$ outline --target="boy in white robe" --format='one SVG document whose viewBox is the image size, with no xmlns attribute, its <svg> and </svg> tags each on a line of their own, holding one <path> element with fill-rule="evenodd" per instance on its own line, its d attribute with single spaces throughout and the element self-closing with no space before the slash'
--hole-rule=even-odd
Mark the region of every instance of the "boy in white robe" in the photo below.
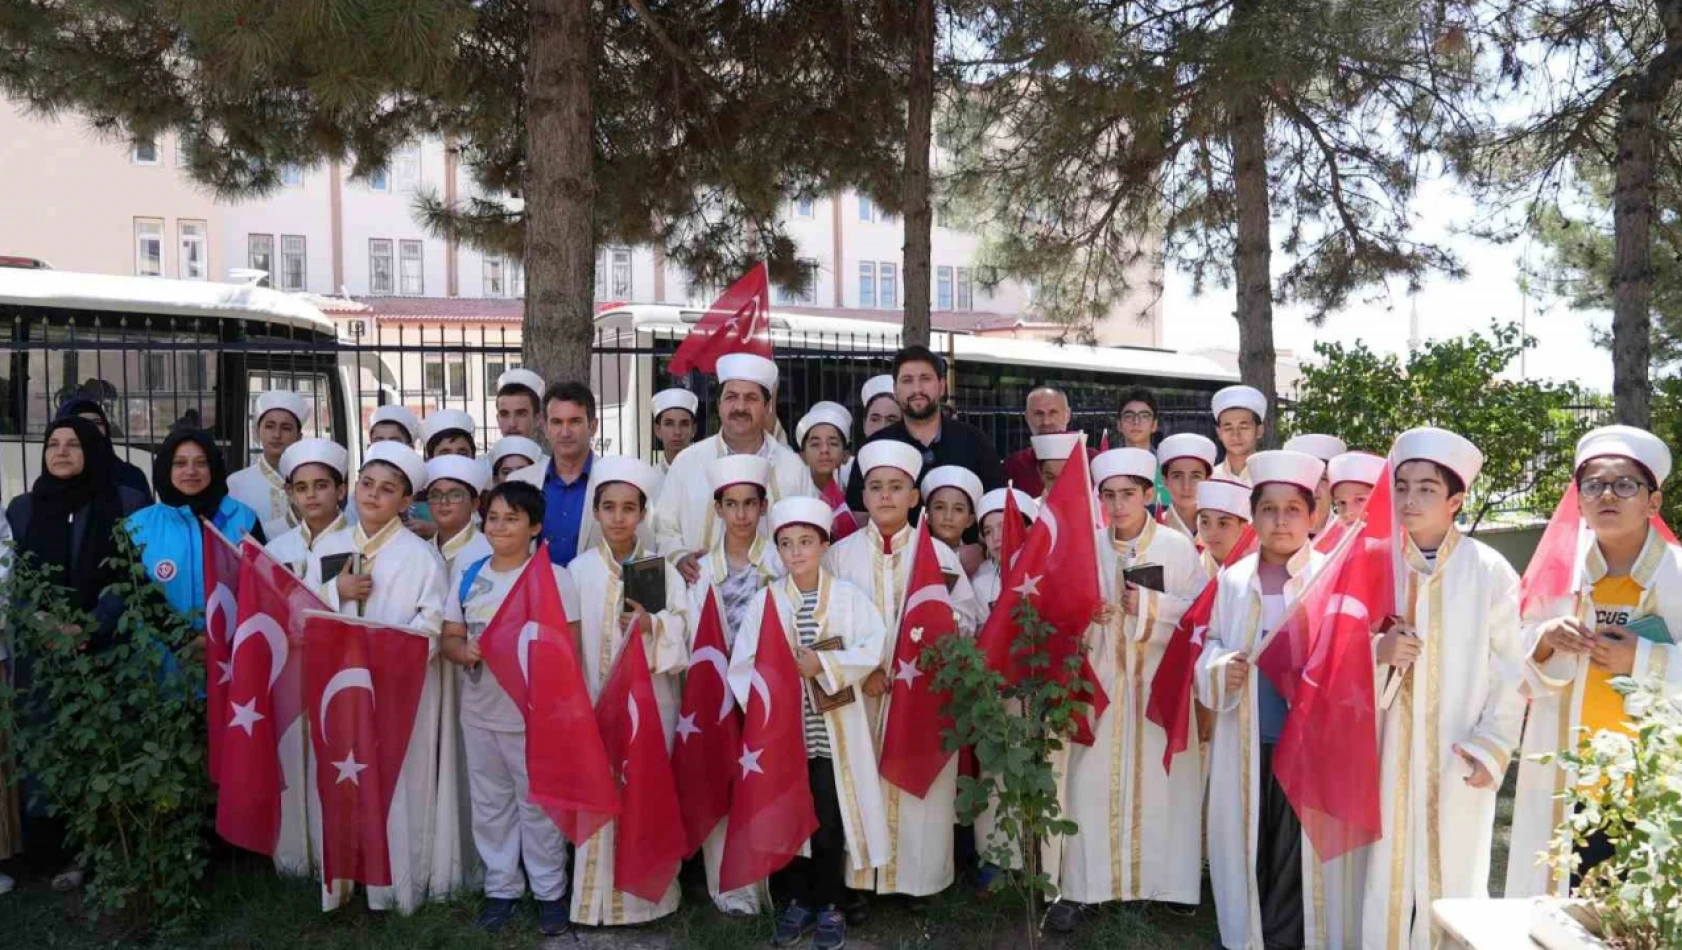
<svg viewBox="0 0 1682 950">
<path fill-rule="evenodd" d="M 332 440 L 313 438 L 294 443 L 282 454 L 279 466 L 293 506 L 300 517 L 298 526 L 269 541 L 264 550 L 300 578 L 310 590 L 320 592 L 323 556 L 347 556 L 351 549 L 351 530 L 341 511 L 346 495 L 348 452 Z M 276 867 L 282 873 L 301 876 L 313 873 L 318 861 L 311 847 L 312 825 L 320 825 L 319 805 L 311 806 L 313 783 L 307 720 L 301 716 L 279 739 L 279 752 L 283 771 L 282 824 L 274 855 Z"/>
<path fill-rule="evenodd" d="M 1023 528 L 1030 526 L 1038 515 L 1038 503 L 1024 492 L 1013 488 L 999 488 L 984 494 L 978 507 L 978 519 L 985 552 L 985 559 L 972 578 L 972 582 L 980 614 L 984 618 L 989 614 L 1001 591 L 1004 568 L 1000 563 L 1003 535 L 1006 492 L 1013 492 L 1018 511 L 1024 522 Z"/>
<path fill-rule="evenodd" d="M 1161 507 L 1158 522 L 1197 542 L 1197 489 L 1199 484 L 1212 476 L 1218 451 L 1212 440 L 1194 433 L 1181 433 L 1165 437 L 1157 447 L 1156 459 L 1170 503 Z"/>
<path fill-rule="evenodd" d="M 517 471 L 534 465 L 540 460 L 544 460 L 548 458 L 536 441 L 525 436 L 509 435 L 498 440 L 491 448 L 490 459 L 492 467 L 492 485 L 500 484 Z"/>
<path fill-rule="evenodd" d="M 1522 657 L 1518 618 L 1518 577 L 1502 555 L 1461 533 L 1454 520 L 1481 468 L 1483 454 L 1465 438 L 1438 428 L 1420 428 L 1401 433 L 1391 451 L 1392 490 L 1401 568 L 1397 583 L 1399 621 L 1374 641 L 1380 694 L 1381 804 L 1384 836 L 1368 848 L 1362 909 L 1362 945 L 1430 950 L 1435 944 L 1430 906 L 1440 898 L 1486 898 L 1498 790 L 1519 736 L 1524 711 L 1517 680 Z"/>
<path fill-rule="evenodd" d="M 516 481 L 490 491 L 485 518 L 486 555 L 458 561 L 451 573 L 443 630 L 443 655 L 454 665 L 453 676 L 460 691 L 459 716 L 464 748 L 473 847 L 485 865 L 485 902 L 476 924 L 489 933 L 499 932 L 511 918 L 529 880 L 539 907 L 539 931 L 550 937 L 570 930 L 569 910 L 564 898 L 567 876 L 567 848 L 565 838 L 540 806 L 529 800 L 524 717 L 483 662 L 478 641 L 524 571 L 542 527 L 544 499 L 540 490 Z M 565 568 L 549 565 L 568 618 L 579 616 L 577 590 Z M 579 636 L 579 622 L 571 618 L 569 625 L 575 639 Z"/>
<path fill-rule="evenodd" d="M 804 700 L 809 776 L 819 826 L 809 843 L 809 856 L 797 857 L 775 876 L 778 891 L 789 898 L 776 923 L 773 946 L 791 946 L 816 927 L 815 947 L 831 950 L 845 944 L 846 920 L 838 908 L 845 896 L 845 872 L 865 873 L 887 861 L 890 845 L 870 721 L 862 698 L 819 713 L 807 689 Z M 772 519 L 779 555 L 788 575 L 759 594 L 748 608 L 731 653 L 729 680 L 738 701 L 747 704 L 767 597 L 771 599 L 802 675 L 832 694 L 855 689 L 878 669 L 887 629 L 865 592 L 822 567 L 833 513 L 825 501 L 809 498 L 786 499 L 773 507 Z M 809 646 L 840 638 L 840 649 L 818 651 Z"/>
<path fill-rule="evenodd" d="M 582 666 L 592 703 L 600 696 L 631 630 L 641 631 L 667 748 L 671 748 L 681 697 L 679 678 L 688 665 L 688 593 L 680 575 L 670 564 L 663 564 L 666 603 L 644 605 L 625 598 L 624 565 L 658 556 L 640 543 L 637 530 L 647 516 L 649 496 L 659 488 L 660 476 L 648 463 L 625 455 L 596 458 L 592 475 L 593 497 L 588 500 L 602 540 L 568 564 L 568 571 L 577 587 L 580 606 Z M 679 903 L 679 887 L 675 877 L 662 899 L 652 902 L 614 888 L 614 844 L 618 822 L 610 822 L 574 850 L 571 921 L 591 926 L 647 923 L 676 911 Z"/>
<path fill-rule="evenodd" d="M 652 400 L 653 422 L 660 449 L 656 456 L 654 467 L 662 475 L 667 474 L 675 458 L 693 442 L 697 427 L 698 399 L 694 393 L 682 388 L 668 388 L 655 393 Z"/>
<path fill-rule="evenodd" d="M 1334 436 L 1315 433 L 1307 433 L 1292 437 L 1282 446 L 1285 450 L 1301 452 L 1318 458 L 1328 466 L 1315 493 L 1315 518 L 1310 537 L 1318 537 L 1332 521 L 1335 513 L 1330 491 L 1330 461 L 1348 451 L 1347 443 Z"/>
<path fill-rule="evenodd" d="M 1197 486 L 1198 506 L 1196 525 L 1198 537 L 1202 543 L 1199 559 L 1206 581 L 1215 578 L 1241 539 L 1251 520 L 1250 487 L 1241 483 L 1219 480 L 1207 480 Z"/>
<path fill-rule="evenodd" d="M 437 650 L 447 579 L 435 548 L 404 528 L 399 515 L 426 486 L 426 469 L 418 454 L 397 442 L 389 441 L 369 446 L 357 480 L 354 499 L 360 522 L 353 528 L 350 565 L 322 589 L 329 608 L 340 613 L 422 632 L 434 639 L 430 669 L 417 706 L 416 717 L 387 822 L 392 886 L 368 888 L 369 908 L 413 912 L 427 897 L 445 898 L 461 885 L 460 868 L 434 867 L 434 848 L 439 822 L 458 822 L 460 810 L 453 796 L 440 800 L 439 770 L 454 768 L 454 743 L 440 746 L 443 661 Z M 324 906 L 330 910 L 349 895 L 340 886 L 324 891 Z"/>
<path fill-rule="evenodd" d="M 1587 532 L 1570 556 L 1573 592 L 1525 603 L 1523 690 L 1530 700 L 1515 802 L 1505 897 L 1565 896 L 1593 866 L 1612 852 L 1612 842 L 1600 832 L 1568 854 L 1548 855 L 1552 837 L 1568 816 L 1561 792 L 1578 778 L 1559 764 L 1537 760 L 1607 730 L 1628 735 L 1638 729 L 1644 710 L 1611 687 L 1612 678 L 1627 675 L 1644 684 L 1657 680 L 1671 701 L 1682 699 L 1682 647 L 1632 635 L 1628 625 L 1647 616 L 1661 618 L 1672 641 L 1682 640 L 1682 550 L 1666 542 L 1652 522 L 1662 507 L 1661 487 L 1672 471 L 1672 453 L 1663 441 L 1649 433 L 1629 426 L 1608 426 L 1590 432 L 1579 441 L 1573 461 L 1579 501 L 1577 510 L 1560 514 L 1581 521 L 1577 530 Z M 1556 874 L 1543 862 L 1550 856 L 1577 863 L 1572 875 Z"/>
<path fill-rule="evenodd" d="M 1111 525 L 1097 546 L 1104 608 L 1087 633 L 1088 656 L 1110 703 L 1096 723 L 1093 745 L 1071 745 L 1068 763 L 1068 811 L 1080 829 L 1063 844 L 1061 882 L 1062 899 L 1050 909 L 1046 927 L 1063 933 L 1075 929 L 1080 905 L 1141 899 L 1196 905 L 1201 887 L 1201 774 L 1196 765 L 1201 752 L 1194 740 L 1182 755 L 1188 764 L 1166 773 L 1161 769 L 1167 734 L 1145 717 L 1150 685 L 1172 631 L 1206 582 L 1195 548 L 1186 536 L 1156 523 L 1149 515 L 1157 474 L 1157 458 L 1146 449 L 1122 448 L 1101 453 L 1092 461 L 1092 477 Z M 1147 564 L 1162 568 L 1162 591 L 1127 581 L 1125 570 Z"/>
<path fill-rule="evenodd" d="M 769 463 L 755 455 L 733 455 L 714 460 L 707 471 L 714 493 L 716 513 L 723 530 L 711 549 L 699 560 L 700 578 L 690 589 L 692 626 L 691 649 L 709 593 L 717 591 L 727 651 L 734 644 L 736 633 L 760 591 L 783 575 L 784 567 L 769 539 L 759 530 L 764 523 L 768 485 L 771 475 Z M 703 857 L 710 893 L 717 909 L 732 915 L 753 915 L 769 900 L 762 887 L 749 887 L 721 893 L 718 889 L 718 878 L 728 821 L 726 817 L 703 842 Z"/>
<path fill-rule="evenodd" d="M 1253 484 L 1247 467 L 1249 458 L 1256 454 L 1265 435 L 1268 410 L 1266 397 L 1257 389 L 1242 384 L 1222 388 L 1211 399 L 1211 410 L 1216 422 L 1217 434 L 1226 456 L 1215 468 L 1210 477 L 1247 484 Z"/>
<path fill-rule="evenodd" d="M 865 444 L 858 452 L 858 470 L 870 523 L 828 550 L 824 557 L 825 569 L 865 591 L 889 630 L 897 630 L 915 551 L 915 533 L 907 518 L 920 497 L 916 484 L 922 465 L 922 452 L 907 443 L 885 440 Z M 886 782 L 882 790 L 890 832 L 890 852 L 881 867 L 851 871 L 849 886 L 858 890 L 926 897 L 947 888 L 954 880 L 953 842 L 957 765 L 954 755 L 921 800 Z M 950 594 L 962 636 L 973 636 L 983 619 L 957 555 L 944 543 L 932 541 L 943 572 L 955 578 Z M 873 731 L 880 732 L 895 646 L 894 637 L 885 637 L 878 671 L 865 679 L 862 688 Z"/>
<path fill-rule="evenodd" d="M 1325 559 L 1308 542 L 1316 490 L 1324 463 L 1300 452 L 1261 452 L 1247 460 L 1245 474 L 1254 479 L 1252 510 L 1261 548 L 1221 573 L 1205 645 L 1196 670 L 1198 700 L 1217 714 L 1208 767 L 1208 857 L 1222 946 L 1232 950 L 1263 950 L 1270 947 L 1352 947 L 1359 920 L 1346 909 L 1350 889 L 1344 860 L 1321 865 L 1271 770 L 1272 753 L 1288 709 L 1270 682 L 1253 667 L 1253 656 Z"/>
<path fill-rule="evenodd" d="M 262 453 L 253 464 L 229 475 L 227 481 L 228 494 L 256 512 L 265 539 L 275 539 L 297 525 L 298 519 L 292 506 L 285 477 L 280 470 L 281 458 L 286 450 L 302 438 L 303 420 L 311 416 L 308 403 L 297 393 L 284 390 L 271 390 L 260 395 L 256 401 L 254 432 Z"/>
<path fill-rule="evenodd" d="M 427 461 L 428 484 L 426 499 L 437 532 L 433 540 L 448 572 L 460 565 L 473 563 L 491 554 L 491 545 L 475 522 L 481 495 L 490 485 L 491 468 L 485 461 L 458 454 L 440 454 Z"/>
</svg>

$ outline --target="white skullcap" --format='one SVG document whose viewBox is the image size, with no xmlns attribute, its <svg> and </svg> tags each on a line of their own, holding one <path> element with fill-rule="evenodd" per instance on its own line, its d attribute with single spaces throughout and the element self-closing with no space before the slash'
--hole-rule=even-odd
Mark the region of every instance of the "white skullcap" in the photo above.
<svg viewBox="0 0 1682 950">
<path fill-rule="evenodd" d="M 462 483 L 477 493 L 483 492 L 490 482 L 492 477 L 490 465 L 484 460 L 457 455 L 446 455 L 433 458 L 427 462 L 426 470 L 429 485 L 443 479 L 448 479 Z"/>
<path fill-rule="evenodd" d="M 413 411 L 400 404 L 389 404 L 380 407 L 372 414 L 369 425 L 370 431 L 375 426 L 384 423 L 395 423 L 403 428 L 412 441 L 421 431 L 420 420 Z"/>
<path fill-rule="evenodd" d="M 1193 433 L 1180 433 L 1168 436 L 1161 441 L 1156 450 L 1156 458 L 1160 466 L 1165 469 L 1171 462 L 1185 458 L 1193 458 L 1202 462 L 1212 472 L 1217 458 L 1217 448 L 1214 442 L 1205 436 Z"/>
<path fill-rule="evenodd" d="M 305 438 L 287 447 L 280 459 L 278 470 L 284 480 L 290 480 L 292 474 L 298 467 L 309 464 L 323 464 L 337 471 L 343 479 L 348 475 L 348 452 L 344 447 L 329 439 L 321 438 Z"/>
<path fill-rule="evenodd" d="M 505 457 L 516 456 L 525 458 L 531 463 L 536 464 L 543 456 L 542 448 L 533 440 L 524 436 L 510 435 L 500 439 L 491 449 L 490 460 L 493 466 L 500 463 Z"/>
<path fill-rule="evenodd" d="M 1290 451 L 1296 451 L 1315 456 L 1323 461 L 1329 462 L 1334 458 L 1348 452 L 1348 446 L 1343 440 L 1331 435 L 1319 434 L 1304 434 L 1293 437 L 1284 443 L 1283 448 Z"/>
<path fill-rule="evenodd" d="M 1065 432 L 1032 436 L 1030 440 L 1036 459 L 1040 461 L 1067 461 L 1080 439 L 1080 432 Z"/>
<path fill-rule="evenodd" d="M 783 528 L 792 525 L 808 525 L 821 531 L 826 539 L 830 536 L 835 514 L 829 504 L 818 498 L 807 496 L 797 496 L 784 499 L 773 505 L 770 514 L 770 527 L 773 538 Z"/>
<path fill-rule="evenodd" d="M 655 393 L 652 400 L 653 418 L 657 420 L 661 414 L 671 409 L 682 409 L 688 411 L 692 417 L 698 414 L 698 398 L 694 393 L 682 388 L 668 388 Z"/>
<path fill-rule="evenodd" d="M 776 365 L 772 360 L 750 353 L 731 353 L 718 357 L 716 364 L 716 375 L 720 384 L 735 380 L 744 380 L 756 383 L 768 390 L 775 389 L 778 379 L 778 371 Z"/>
<path fill-rule="evenodd" d="M 1610 456 L 1624 457 L 1637 462 L 1648 470 L 1657 483 L 1653 488 L 1661 488 L 1671 472 L 1672 456 L 1668 446 L 1660 439 L 1646 430 L 1626 425 L 1611 425 L 1592 430 L 1584 435 L 1577 444 L 1573 471 L 1580 471 L 1585 464 L 1593 459 Z"/>
<path fill-rule="evenodd" d="M 1235 385 L 1226 387 L 1216 392 L 1211 401 L 1212 412 L 1217 421 L 1225 411 L 1237 408 L 1248 409 L 1255 413 L 1259 419 L 1266 421 L 1268 407 L 1266 398 L 1258 389 L 1244 385 Z"/>
<path fill-rule="evenodd" d="M 1212 510 L 1239 517 L 1246 521 L 1252 520 L 1251 495 L 1252 488 L 1241 483 L 1217 479 L 1208 479 L 1197 484 L 1197 511 Z"/>
<path fill-rule="evenodd" d="M 1249 459 L 1246 469 L 1252 480 L 1253 487 L 1259 487 L 1269 483 L 1283 483 L 1298 486 L 1312 493 L 1317 489 L 1326 467 L 1324 462 L 1309 454 L 1293 451 L 1275 450 L 1259 452 Z"/>
<path fill-rule="evenodd" d="M 1038 513 L 1038 503 L 1023 491 L 1012 488 L 1000 488 L 988 492 L 982 497 L 977 513 L 978 522 L 988 514 L 1004 511 L 1007 492 L 1014 495 L 1019 512 L 1031 521 L 1036 520 Z"/>
<path fill-rule="evenodd" d="M 1105 451 L 1093 459 L 1091 469 L 1094 486 L 1101 488 L 1106 480 L 1119 476 L 1132 476 L 1154 484 L 1157 472 L 1157 458 L 1150 451 L 1136 448 L 1118 448 Z"/>
<path fill-rule="evenodd" d="M 498 377 L 497 384 L 498 391 L 508 386 L 521 386 L 531 391 L 540 401 L 546 389 L 545 381 L 535 372 L 527 369 L 517 368 L 505 371 Z"/>
<path fill-rule="evenodd" d="M 982 484 L 978 476 L 968 469 L 957 465 L 942 465 L 932 469 L 923 477 L 921 491 L 926 505 L 936 490 L 947 487 L 956 488 L 964 492 L 968 497 L 972 510 L 978 510 L 981 499 L 984 493 Z"/>
<path fill-rule="evenodd" d="M 707 474 L 712 491 L 716 493 L 733 485 L 748 484 L 757 486 L 763 490 L 769 485 L 771 472 L 770 461 L 756 455 L 742 454 L 731 454 L 713 460 L 707 467 Z"/>
<path fill-rule="evenodd" d="M 1481 470 L 1483 455 L 1474 444 L 1462 436 L 1444 429 L 1433 427 L 1421 427 L 1406 431 L 1397 437 L 1389 456 L 1394 471 L 1408 461 L 1422 460 L 1431 461 L 1455 473 L 1461 480 L 1464 486 L 1469 488 Z"/>
<path fill-rule="evenodd" d="M 404 445 L 389 440 L 375 443 L 369 446 L 365 453 L 362 465 L 364 469 L 371 463 L 382 462 L 398 468 L 408 479 L 412 493 L 418 493 L 424 490 L 428 482 L 426 464 L 418 453 Z"/>
<path fill-rule="evenodd" d="M 844 444 L 848 442 L 853 419 L 850 412 L 840 404 L 830 401 L 821 401 L 814 404 L 797 423 L 795 433 L 795 442 L 797 447 L 803 447 L 807 435 L 815 426 L 827 424 L 837 429 Z"/>
<path fill-rule="evenodd" d="M 273 410 L 282 410 L 292 414 L 301 427 L 306 419 L 311 417 L 307 401 L 299 393 L 283 390 L 270 390 L 261 394 L 256 401 L 254 422 L 260 423 L 264 415 Z"/>
<path fill-rule="evenodd" d="M 440 409 L 432 412 L 425 418 L 422 428 L 422 443 L 423 447 L 431 442 L 436 436 L 449 431 L 458 431 L 473 439 L 476 429 L 476 424 L 472 417 L 465 411 L 453 409 Z"/>
<path fill-rule="evenodd" d="M 620 455 L 598 457 L 593 464 L 590 479 L 596 486 L 595 491 L 611 482 L 625 482 L 638 488 L 646 500 L 652 500 L 660 480 L 660 475 L 652 466 L 638 458 Z"/>
<path fill-rule="evenodd" d="M 1332 487 L 1347 482 L 1361 483 L 1371 486 L 1376 485 L 1386 463 L 1384 458 L 1370 453 L 1360 452 L 1345 452 L 1334 457 L 1327 464 L 1327 479 Z"/>
<path fill-rule="evenodd" d="M 891 439 L 879 439 L 862 445 L 857 456 L 858 471 L 861 477 L 878 467 L 891 467 L 906 472 L 915 484 L 922 470 L 923 456 L 918 449 L 906 443 Z"/>
<path fill-rule="evenodd" d="M 867 409 L 871 402 L 876 398 L 882 396 L 892 397 L 894 393 L 894 381 L 891 375 L 884 374 L 872 377 L 865 382 L 861 388 L 861 405 Z"/>
</svg>

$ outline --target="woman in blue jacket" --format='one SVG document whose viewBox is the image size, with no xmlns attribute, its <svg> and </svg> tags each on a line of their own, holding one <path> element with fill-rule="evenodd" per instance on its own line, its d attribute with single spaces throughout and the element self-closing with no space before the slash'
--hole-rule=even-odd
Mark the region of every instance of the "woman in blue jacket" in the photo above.
<svg viewBox="0 0 1682 950">
<path fill-rule="evenodd" d="M 197 429 L 178 429 L 167 437 L 153 460 L 153 483 L 160 501 L 133 514 L 127 523 L 150 576 L 163 588 L 169 604 L 184 615 L 201 614 L 194 627 L 201 627 L 206 598 L 200 517 L 207 519 L 229 540 L 237 543 L 242 536 L 252 534 L 260 544 L 264 539 L 254 510 L 228 496 L 226 462 L 208 432 Z"/>
</svg>

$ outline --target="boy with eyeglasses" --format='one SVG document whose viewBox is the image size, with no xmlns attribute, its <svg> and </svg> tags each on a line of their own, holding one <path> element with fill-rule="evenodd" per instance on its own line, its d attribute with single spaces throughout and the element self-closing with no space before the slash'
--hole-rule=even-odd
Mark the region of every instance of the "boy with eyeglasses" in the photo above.
<svg viewBox="0 0 1682 950">
<path fill-rule="evenodd" d="M 1524 607 L 1524 691 L 1530 700 L 1515 806 L 1505 896 L 1566 895 L 1589 870 L 1612 854 L 1615 842 L 1598 833 L 1573 850 L 1579 863 L 1569 880 L 1539 862 L 1566 813 L 1557 791 L 1576 777 L 1559 773 L 1562 765 L 1537 758 L 1606 732 L 1634 736 L 1645 710 L 1611 688 L 1612 678 L 1629 675 L 1639 682 L 1659 681 L 1670 700 L 1682 699 L 1682 650 L 1675 642 L 1682 634 L 1682 552 L 1664 540 L 1658 523 L 1663 484 L 1672 471 L 1672 454 L 1662 439 L 1630 426 L 1609 426 L 1591 431 L 1579 441 L 1575 454 L 1576 506 L 1562 506 L 1535 557 L 1558 561 L 1554 569 L 1573 578 L 1569 591 L 1527 591 Z M 1664 630 L 1642 636 L 1630 628 L 1654 624 L 1661 619 Z M 1593 544 L 1572 543 L 1585 526 Z M 1546 543 L 1557 529 L 1564 531 L 1562 545 Z M 1535 577 L 1545 561 L 1526 574 Z"/>
<path fill-rule="evenodd" d="M 1250 386 L 1234 385 L 1219 390 L 1211 400 L 1211 410 L 1215 418 L 1218 437 L 1225 451 L 1225 458 L 1215 467 L 1212 478 L 1251 485 L 1251 479 L 1247 469 L 1248 460 L 1256 453 L 1266 432 L 1267 399 L 1260 391 Z"/>
<path fill-rule="evenodd" d="M 486 535 L 473 523 L 479 496 L 490 485 L 491 473 L 488 462 L 461 455 L 437 455 L 427 463 L 428 485 L 425 495 L 436 528 L 435 543 L 447 570 L 452 570 L 459 564 L 469 564 L 489 555 L 491 551 Z"/>
</svg>

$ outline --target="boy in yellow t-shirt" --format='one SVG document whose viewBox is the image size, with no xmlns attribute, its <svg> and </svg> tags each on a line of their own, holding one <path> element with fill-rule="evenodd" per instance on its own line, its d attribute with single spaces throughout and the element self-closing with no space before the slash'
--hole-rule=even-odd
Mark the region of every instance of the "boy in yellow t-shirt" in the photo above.
<svg viewBox="0 0 1682 950">
<path fill-rule="evenodd" d="M 1623 698 L 1610 684 L 1617 674 L 1600 665 L 1591 664 L 1586 674 L 1581 717 L 1581 724 L 1589 737 L 1602 730 L 1621 731 L 1633 736 L 1635 731 L 1624 711 Z M 1631 576 L 1607 574 L 1593 585 L 1592 594 L 1595 611 L 1595 629 L 1605 634 L 1609 628 L 1626 627 L 1636 616 L 1635 609 L 1642 599 L 1643 589 Z M 1629 648 L 1633 654 L 1634 645 L 1633 635 L 1625 635 L 1630 637 Z"/>
</svg>

